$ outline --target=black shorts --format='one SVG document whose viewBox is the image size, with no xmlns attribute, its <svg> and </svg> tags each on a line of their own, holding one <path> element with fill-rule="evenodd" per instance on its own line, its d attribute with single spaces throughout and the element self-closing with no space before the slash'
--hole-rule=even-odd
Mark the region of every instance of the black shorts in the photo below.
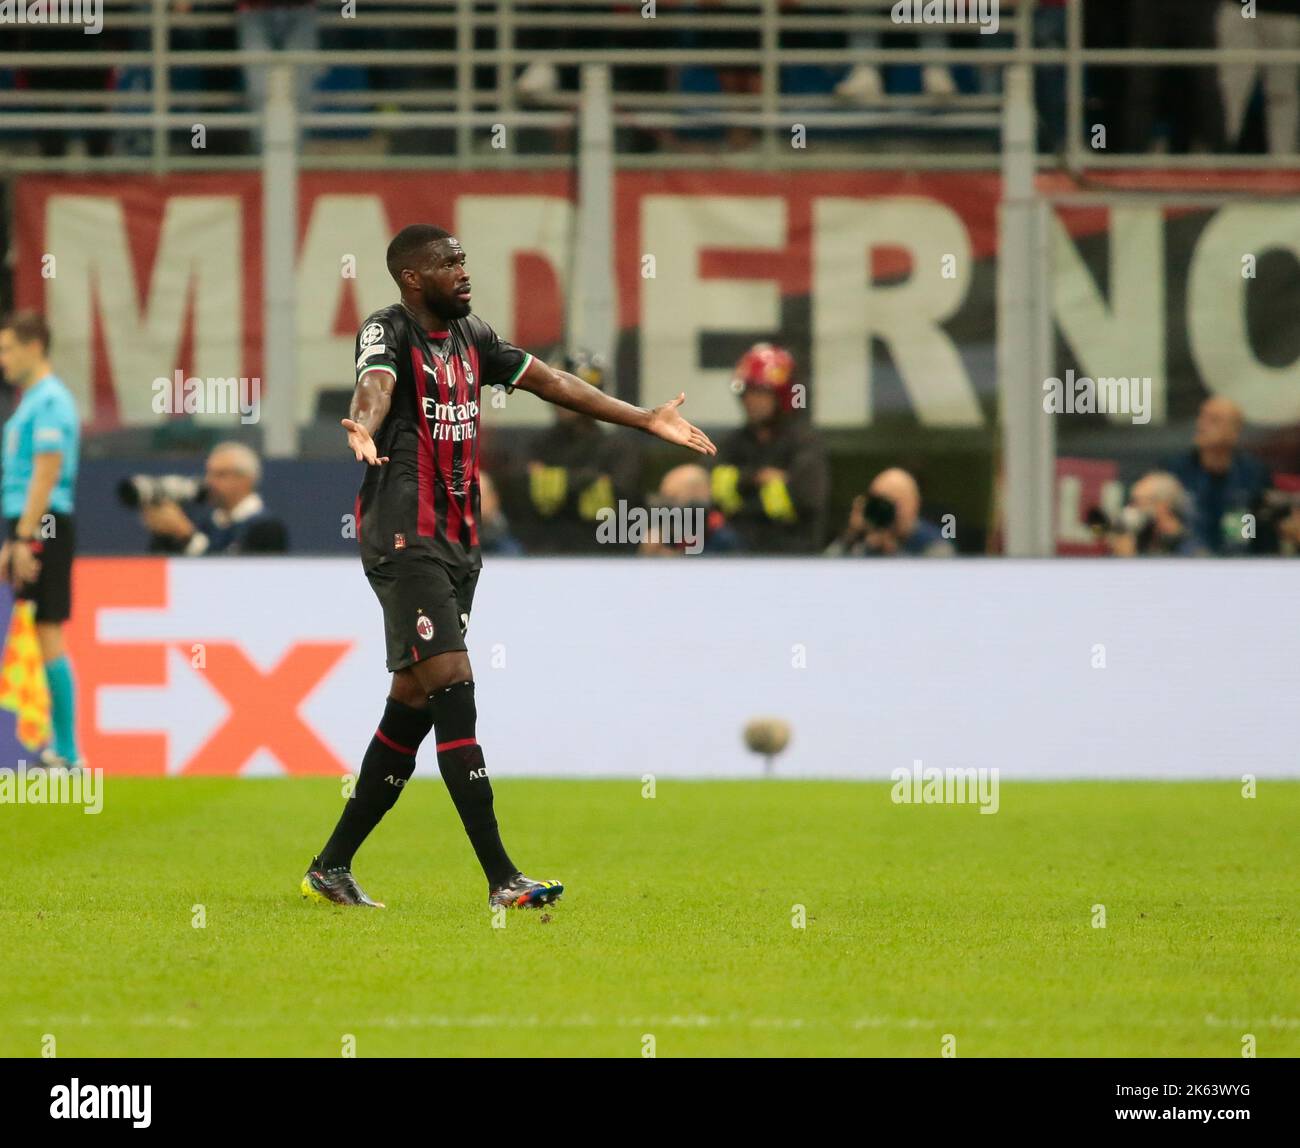
<svg viewBox="0 0 1300 1148">
<path fill-rule="evenodd" d="M 466 650 L 465 637 L 479 573 L 478 569 L 452 570 L 433 557 L 415 552 L 388 558 L 366 569 L 367 578 L 382 607 L 385 631 L 387 667 L 391 673 L 438 654 Z"/>
<path fill-rule="evenodd" d="M 37 534 L 49 534 L 49 537 L 39 538 L 34 545 L 35 555 L 40 564 L 40 571 L 35 581 L 24 584 L 15 591 L 15 598 L 35 602 L 35 622 L 63 623 L 69 619 L 71 612 L 72 588 L 72 567 L 75 554 L 75 528 L 72 516 L 64 514 L 52 514 L 53 530 L 40 530 Z M 12 540 L 16 534 L 18 519 L 6 519 L 6 537 Z"/>
</svg>

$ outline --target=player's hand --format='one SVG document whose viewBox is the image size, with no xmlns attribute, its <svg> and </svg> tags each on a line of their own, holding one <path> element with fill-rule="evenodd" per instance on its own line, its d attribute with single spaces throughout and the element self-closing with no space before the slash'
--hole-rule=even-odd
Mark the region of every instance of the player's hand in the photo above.
<svg viewBox="0 0 1300 1148">
<path fill-rule="evenodd" d="M 1135 557 L 1137 553 L 1136 538 L 1132 533 L 1111 533 L 1106 536 L 1107 547 L 1110 554 L 1115 557 Z"/>
<path fill-rule="evenodd" d="M 12 585 L 17 588 L 35 581 L 39 577 L 40 563 L 28 545 L 17 541 L 10 548 L 8 557 Z"/>
<path fill-rule="evenodd" d="M 872 553 L 891 555 L 897 552 L 897 541 L 892 531 L 885 529 L 872 529 L 867 531 L 864 542 L 866 549 Z"/>
<path fill-rule="evenodd" d="M 176 502 L 168 500 L 143 507 L 141 511 L 143 521 L 149 533 L 186 541 L 195 533 L 195 526 Z"/>
<path fill-rule="evenodd" d="M 867 499 L 866 494 L 858 494 L 852 501 L 848 521 L 848 531 L 856 538 L 860 538 L 867 533 L 869 527 L 865 515 L 865 510 Z"/>
<path fill-rule="evenodd" d="M 368 430 L 360 424 L 349 418 L 341 419 L 342 426 L 347 430 L 348 445 L 353 451 L 357 461 L 364 461 L 371 465 L 381 465 L 390 461 L 387 456 L 378 456 L 375 444 Z"/>
<path fill-rule="evenodd" d="M 686 420 L 677 412 L 686 399 L 683 391 L 674 399 L 654 409 L 646 429 L 652 434 L 674 444 L 682 445 L 705 455 L 716 455 L 717 449 L 705 433 Z"/>
</svg>

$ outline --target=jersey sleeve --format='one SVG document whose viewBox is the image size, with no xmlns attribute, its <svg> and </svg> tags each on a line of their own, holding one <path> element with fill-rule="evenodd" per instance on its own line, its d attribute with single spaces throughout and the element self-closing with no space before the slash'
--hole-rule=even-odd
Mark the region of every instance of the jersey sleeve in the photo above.
<svg viewBox="0 0 1300 1148">
<path fill-rule="evenodd" d="M 67 453 L 74 445 L 74 429 L 67 412 L 55 402 L 49 401 L 43 403 L 33 415 L 32 424 L 32 446 L 33 454 L 52 453 Z"/>
<path fill-rule="evenodd" d="M 507 394 L 511 393 L 519 380 L 533 360 L 533 356 L 499 337 L 489 325 L 481 320 L 474 325 L 475 341 L 479 359 L 480 387 L 504 386 Z"/>
<path fill-rule="evenodd" d="M 381 312 L 369 317 L 358 332 L 355 344 L 357 382 L 368 370 L 384 370 L 396 379 L 398 375 L 398 333 L 392 320 Z"/>
</svg>

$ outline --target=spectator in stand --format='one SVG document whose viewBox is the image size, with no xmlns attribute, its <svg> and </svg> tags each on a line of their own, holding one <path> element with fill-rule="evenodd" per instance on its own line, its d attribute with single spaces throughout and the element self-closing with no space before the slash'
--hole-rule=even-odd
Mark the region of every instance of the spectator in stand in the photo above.
<svg viewBox="0 0 1300 1148">
<path fill-rule="evenodd" d="M 857 103 L 872 103 L 882 101 L 886 91 L 880 64 L 861 63 L 851 67 L 836 87 L 835 94 L 842 101 Z M 958 91 L 951 69 L 946 64 L 925 64 L 921 71 L 922 92 L 926 95 L 950 100 Z M 849 46 L 855 50 L 875 50 L 881 46 L 880 34 L 873 32 L 852 35 Z M 920 47 L 929 50 L 943 50 L 949 48 L 948 37 L 942 33 L 927 32 L 920 36 Z"/>
<path fill-rule="evenodd" d="M 937 524 L 920 517 L 921 499 L 918 484 L 909 472 L 900 468 L 889 468 L 877 475 L 866 493 L 854 498 L 846 528 L 825 552 L 830 556 L 892 557 L 950 557 L 955 549 Z"/>
<path fill-rule="evenodd" d="M 208 456 L 205 479 L 207 499 L 192 510 L 193 519 L 175 501 L 161 501 L 141 508 L 143 522 L 151 534 L 150 551 L 192 556 L 286 553 L 289 544 L 286 525 L 269 513 L 257 491 L 261 476 L 261 462 L 254 450 L 239 442 L 227 442 L 216 445 Z"/>
<path fill-rule="evenodd" d="M 527 21 L 533 17 L 573 15 L 573 10 L 569 4 L 555 3 L 530 7 L 517 13 L 516 20 L 522 18 L 524 26 L 518 28 L 515 34 L 515 46 L 522 51 L 568 51 L 605 47 L 608 32 L 603 29 L 570 24 L 538 27 L 529 27 Z M 558 65 L 547 56 L 532 61 L 524 68 L 515 81 L 516 92 L 522 103 L 541 102 L 563 90 L 574 91 L 579 88 L 579 69 L 573 64 Z"/>
<path fill-rule="evenodd" d="M 1243 528 L 1243 515 L 1256 512 L 1270 482 L 1269 472 L 1263 464 L 1239 447 L 1244 421 L 1240 408 L 1228 398 L 1217 396 L 1205 400 L 1201 405 L 1196 424 L 1193 449 L 1171 462 L 1167 469 L 1190 495 L 1195 510 L 1191 527 L 1203 548 L 1214 554 L 1244 554 L 1255 550 L 1254 541 Z"/>
<path fill-rule="evenodd" d="M 314 51 L 320 46 L 316 0 L 238 0 L 237 11 L 238 46 L 241 51 Z M 245 69 L 245 85 L 252 110 L 260 112 L 267 104 L 269 82 L 267 68 L 262 65 L 248 65 Z M 295 66 L 293 70 L 295 105 L 299 116 L 311 110 L 311 98 L 316 70 L 307 66 Z M 258 128 L 254 133 L 257 151 L 261 149 L 262 132 Z"/>
<path fill-rule="evenodd" d="M 1289 154 L 1295 151 L 1300 134 L 1300 71 L 1295 64 L 1273 64 L 1260 66 L 1247 65 L 1222 65 L 1219 70 L 1219 84 L 1224 107 L 1226 136 L 1229 147 L 1236 147 L 1241 138 L 1249 106 L 1262 70 L 1268 149 L 1271 154 Z M 1251 12 L 1238 0 L 1221 0 L 1217 18 L 1219 46 L 1226 49 L 1300 48 L 1300 15 L 1292 11 L 1266 11 L 1268 0 L 1258 3 L 1258 10 Z"/>
<path fill-rule="evenodd" d="M 1084 133 L 1090 133 L 1095 125 L 1102 125 L 1107 133 L 1107 146 L 1118 150 L 1124 140 L 1130 67 L 1115 67 L 1086 68 L 1084 79 Z M 1090 50 L 1119 50 L 1132 46 L 1131 24 L 1134 18 L 1128 4 L 1088 5 L 1082 6 L 1084 47 Z M 1089 147 L 1089 137 L 1080 143 Z"/>
<path fill-rule="evenodd" d="M 1035 69 L 1035 97 L 1038 116 L 1038 145 L 1040 151 L 1053 152 L 1063 148 L 1067 130 L 1066 70 L 1063 66 L 1053 67 L 1040 67 Z M 1034 44 L 1040 48 L 1065 48 L 1067 41 L 1066 0 L 1039 0 L 1034 12 Z"/>
<path fill-rule="evenodd" d="M 1168 150 L 1177 153 L 1222 151 L 1224 147 L 1224 120 L 1215 67 L 1177 66 L 1165 68 L 1145 66 L 1126 68 L 1122 151 L 1139 153 L 1157 150 L 1156 125 L 1162 120 L 1169 129 Z M 1210 50 L 1216 47 L 1218 0 L 1128 0 L 1131 47 Z"/>
<path fill-rule="evenodd" d="M 677 39 L 679 46 L 686 50 L 747 51 L 755 54 L 755 63 L 751 65 L 688 65 L 679 69 L 673 85 L 685 92 L 711 95 L 752 96 L 761 91 L 762 77 L 757 60 L 762 38 L 756 21 L 738 28 L 693 27 L 679 33 Z M 757 137 L 753 128 L 734 124 L 724 131 L 725 146 L 731 150 L 742 150 L 753 145 Z M 727 15 L 717 0 L 674 0 L 673 7 L 692 13 Z M 708 146 L 719 138 L 715 129 L 703 128 L 683 131 L 679 139 L 684 143 Z"/>
<path fill-rule="evenodd" d="M 480 505 L 478 518 L 480 547 L 484 554 L 509 557 L 524 555 L 524 548 L 511 532 L 509 523 L 501 507 L 495 484 L 487 472 L 480 471 Z"/>
<path fill-rule="evenodd" d="M 13 47 L 34 57 L 47 53 L 85 53 L 87 66 L 26 67 L 19 72 L 18 86 L 29 92 L 108 92 L 112 86 L 112 52 L 121 47 L 122 33 L 106 27 L 97 35 L 87 35 L 81 23 L 52 25 L 29 23 L 16 30 L 4 24 L 1 42 L 8 44 L 14 39 Z M 88 131 L 83 134 L 62 127 L 36 131 L 38 148 L 42 157 L 58 157 L 67 154 L 69 142 L 78 138 L 83 140 L 87 155 L 98 158 L 108 155 L 112 135 L 107 131 Z M 64 100 L 41 108 L 47 112 L 79 112 L 89 117 L 111 110 L 105 103 L 81 105 Z"/>
<path fill-rule="evenodd" d="M 640 447 L 616 431 L 608 431 L 591 417 L 556 406 L 553 425 L 534 441 L 525 461 L 526 498 L 513 503 L 516 529 L 530 553 L 608 554 L 612 548 L 600 545 L 596 534 L 601 510 L 616 507 L 620 498 L 631 501 L 640 496 Z M 582 350 L 565 355 L 564 369 L 593 386 L 603 387 L 607 378 L 602 358 Z"/>
<path fill-rule="evenodd" d="M 696 464 L 683 464 L 669 470 L 661 481 L 657 495 L 652 498 L 652 506 L 683 510 L 690 516 L 683 520 L 691 531 L 702 523 L 703 538 L 662 539 L 656 535 L 641 545 L 640 553 L 644 555 L 679 556 L 689 553 L 713 555 L 737 552 L 740 547 L 739 539 L 727 523 L 725 516 L 712 505 L 709 470 Z"/>
<path fill-rule="evenodd" d="M 710 481 L 714 504 L 727 516 L 745 550 L 760 553 L 814 553 L 821 549 L 829 484 L 828 466 L 821 441 L 801 417 L 803 388 L 794 382 L 795 360 L 789 351 L 766 342 L 752 346 L 738 362 L 731 382 L 744 407 L 745 423 L 720 443 Z"/>
</svg>

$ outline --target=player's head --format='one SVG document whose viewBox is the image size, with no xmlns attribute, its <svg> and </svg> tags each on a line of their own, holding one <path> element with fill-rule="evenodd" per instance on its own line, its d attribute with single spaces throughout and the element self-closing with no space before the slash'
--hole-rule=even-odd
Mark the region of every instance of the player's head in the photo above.
<svg viewBox="0 0 1300 1148">
<path fill-rule="evenodd" d="M 42 315 L 32 311 L 19 311 L 0 321 L 0 371 L 9 383 L 22 388 L 37 382 L 47 363 L 50 341 L 49 329 Z"/>
<path fill-rule="evenodd" d="M 733 391 L 740 396 L 750 423 L 759 424 L 769 422 L 781 412 L 792 409 L 795 360 L 789 350 L 764 342 L 753 345 L 740 359 L 734 369 L 731 384 Z"/>
<path fill-rule="evenodd" d="M 217 443 L 210 452 L 206 464 L 205 483 L 211 503 L 224 510 L 233 509 L 258 487 L 261 475 L 261 463 L 255 451 L 245 444 L 235 441 Z"/>
<path fill-rule="evenodd" d="M 446 230 L 432 225 L 416 224 L 402 229 L 391 242 L 387 250 L 387 267 L 402 293 L 403 300 L 409 303 L 418 301 L 442 320 L 463 318 L 470 313 L 470 282 L 465 267 L 466 255 L 459 241 Z"/>
</svg>

